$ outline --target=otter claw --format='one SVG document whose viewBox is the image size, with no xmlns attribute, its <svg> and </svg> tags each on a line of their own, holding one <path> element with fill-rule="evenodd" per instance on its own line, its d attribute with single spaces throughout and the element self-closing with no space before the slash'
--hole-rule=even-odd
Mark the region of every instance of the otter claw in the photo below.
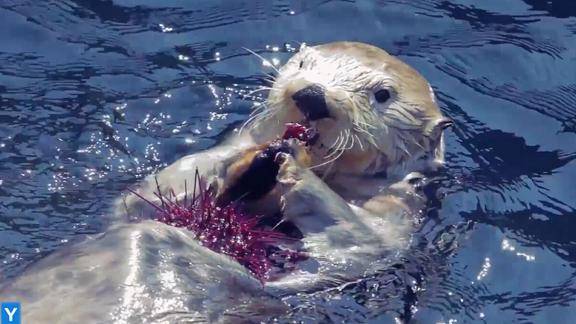
<svg viewBox="0 0 576 324">
<path fill-rule="evenodd" d="M 280 165 L 284 164 L 287 160 L 288 160 L 289 156 L 288 154 L 283 152 L 278 152 L 275 157 L 274 162 Z"/>
</svg>

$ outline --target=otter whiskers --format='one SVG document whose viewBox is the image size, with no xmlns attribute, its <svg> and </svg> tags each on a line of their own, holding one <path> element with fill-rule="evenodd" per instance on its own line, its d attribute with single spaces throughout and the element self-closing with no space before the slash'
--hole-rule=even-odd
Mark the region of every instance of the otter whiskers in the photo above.
<svg viewBox="0 0 576 324">
<path fill-rule="evenodd" d="M 335 142 L 330 148 L 331 152 L 323 158 L 328 160 L 310 167 L 309 168 L 310 170 L 321 167 L 326 165 L 330 165 L 329 169 L 326 171 L 325 176 L 326 176 L 334 162 L 338 160 L 344 153 L 354 147 L 354 138 L 351 133 L 350 129 L 343 129 L 339 134 Z"/>
<path fill-rule="evenodd" d="M 262 122 L 271 118 L 275 113 L 277 109 L 269 108 L 266 103 L 259 103 L 259 107 L 255 108 L 246 122 L 244 122 L 239 131 L 241 135 L 246 128 L 251 128 L 255 127 Z"/>
<path fill-rule="evenodd" d="M 242 48 L 247 51 L 257 57 L 260 58 L 265 65 L 271 67 L 276 73 L 280 73 L 278 69 L 274 66 L 274 64 L 259 54 L 245 47 Z"/>
<path fill-rule="evenodd" d="M 257 89 L 252 91 L 242 96 L 242 99 L 246 99 L 248 97 L 252 96 L 257 93 L 273 89 L 270 87 L 262 86 Z"/>
</svg>

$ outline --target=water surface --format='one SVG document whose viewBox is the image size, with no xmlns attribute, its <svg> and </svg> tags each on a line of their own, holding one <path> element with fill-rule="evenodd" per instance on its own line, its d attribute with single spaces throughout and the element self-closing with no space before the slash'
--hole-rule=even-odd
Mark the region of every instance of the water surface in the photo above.
<svg viewBox="0 0 576 324">
<path fill-rule="evenodd" d="M 265 73 L 273 72 L 243 48 L 249 48 L 281 65 L 301 43 L 315 44 L 340 40 L 364 41 L 382 47 L 414 66 L 431 82 L 437 93 L 443 112 L 457 123 L 447 136 L 447 171 L 437 190 L 438 200 L 430 211 L 405 258 L 385 272 L 339 289 L 287 298 L 293 310 L 288 319 L 309 321 L 392 322 L 396 319 L 423 323 L 506 322 L 573 323 L 576 319 L 576 12 L 574 1 L 508 0 L 467 1 L 413 0 L 352 1 L 308 0 L 181 1 L 173 0 L 4 0 L 0 1 L 0 264 L 0 280 L 10 280 L 33 262 L 82 235 L 103 231 L 111 203 L 125 188 L 183 156 L 210 147 L 246 119 L 253 101 L 263 101 L 265 92 L 244 96 L 267 83 Z"/>
</svg>

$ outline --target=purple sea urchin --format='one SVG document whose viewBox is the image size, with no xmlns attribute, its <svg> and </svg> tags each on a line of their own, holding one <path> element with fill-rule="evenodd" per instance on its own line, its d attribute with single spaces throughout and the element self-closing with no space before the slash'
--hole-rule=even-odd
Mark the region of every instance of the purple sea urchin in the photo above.
<svg viewBox="0 0 576 324">
<path fill-rule="evenodd" d="M 196 171 L 192 199 L 178 200 L 172 190 L 168 195 L 164 195 L 158 190 L 156 194 L 160 201 L 160 205 L 154 203 L 133 191 L 133 193 L 154 207 L 157 211 L 156 219 L 166 224 L 187 229 L 194 233 L 196 238 L 202 245 L 211 250 L 229 256 L 245 267 L 259 280 L 263 282 L 271 279 L 275 267 L 289 269 L 290 265 L 306 257 L 304 253 L 281 247 L 280 243 L 295 240 L 280 232 L 260 225 L 261 217 L 247 214 L 238 202 L 232 202 L 222 206 L 217 206 L 215 190 L 206 186 L 205 182 Z"/>
</svg>

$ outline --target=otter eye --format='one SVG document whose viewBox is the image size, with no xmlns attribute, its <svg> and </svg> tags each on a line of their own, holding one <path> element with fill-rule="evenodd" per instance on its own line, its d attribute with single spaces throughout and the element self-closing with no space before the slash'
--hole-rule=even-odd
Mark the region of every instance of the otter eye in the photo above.
<svg viewBox="0 0 576 324">
<path fill-rule="evenodd" d="M 302 59 L 299 64 L 299 69 L 302 69 L 303 67 L 304 62 Z"/>
<path fill-rule="evenodd" d="M 374 93 L 376 101 L 379 103 L 383 103 L 390 99 L 391 96 L 390 91 L 389 91 L 385 89 L 380 89 L 382 90 L 378 90 L 375 94 Z"/>
</svg>

